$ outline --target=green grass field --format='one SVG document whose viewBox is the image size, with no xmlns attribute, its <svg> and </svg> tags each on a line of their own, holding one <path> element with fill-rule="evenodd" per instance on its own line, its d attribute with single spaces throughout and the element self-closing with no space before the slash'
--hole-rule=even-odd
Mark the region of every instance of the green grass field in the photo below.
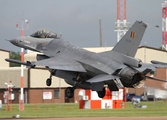
<svg viewBox="0 0 167 120">
<path fill-rule="evenodd" d="M 147 108 L 142 108 L 144 109 L 138 108 L 134 108 L 131 102 L 124 103 L 126 104 L 126 108 L 118 109 L 79 109 L 79 108 L 78 104 L 69 104 L 71 103 L 63 104 L 25 104 L 25 108 L 24 111 L 19 111 L 19 105 L 17 104 L 13 104 L 12 107 L 12 111 L 6 111 L 5 103 L 3 106 L 2 110 L 0 110 L 0 118 L 12 118 L 13 115 L 19 114 L 21 118 L 40 118 L 44 117 L 48 118 L 55 117 L 118 117 L 139 116 L 167 116 L 167 101 L 159 101 L 155 102 L 142 102 L 139 104 L 143 105 L 147 105 Z"/>
</svg>

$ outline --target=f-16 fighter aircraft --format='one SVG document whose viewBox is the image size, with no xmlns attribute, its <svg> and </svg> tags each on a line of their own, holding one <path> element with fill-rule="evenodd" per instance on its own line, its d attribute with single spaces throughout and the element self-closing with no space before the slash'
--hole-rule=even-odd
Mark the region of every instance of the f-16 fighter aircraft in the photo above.
<svg viewBox="0 0 167 120">
<path fill-rule="evenodd" d="M 105 86 L 109 86 L 107 87 L 112 91 L 118 91 L 119 88 L 129 87 L 132 88 L 139 88 L 143 86 L 146 79 L 147 78 L 154 80 L 164 81 L 159 79 L 147 76 L 146 75 L 151 72 L 156 70 L 157 67 L 167 67 L 167 64 L 155 61 L 151 64 L 141 63 L 143 62 L 139 59 L 134 58 L 135 55 L 142 38 L 147 27 L 147 25 L 141 21 L 136 21 L 129 30 L 115 46 L 112 50 L 100 53 L 94 53 L 78 47 L 58 37 L 56 33 L 46 30 L 40 30 L 29 36 L 19 37 L 15 39 L 10 40 L 11 43 L 19 47 L 39 52 L 44 54 L 37 54 L 37 61 L 31 62 L 30 61 L 24 62 L 19 61 L 11 59 L 6 59 L 6 61 L 21 64 L 35 68 L 39 66 L 43 66 L 50 70 L 50 77 L 46 81 L 46 85 L 50 86 L 52 82 L 52 76 L 56 76 L 64 79 L 66 83 L 73 87 L 66 88 L 66 94 L 69 98 L 73 97 L 75 88 L 90 89 L 97 92 L 99 97 L 102 98 L 105 96 Z"/>
</svg>

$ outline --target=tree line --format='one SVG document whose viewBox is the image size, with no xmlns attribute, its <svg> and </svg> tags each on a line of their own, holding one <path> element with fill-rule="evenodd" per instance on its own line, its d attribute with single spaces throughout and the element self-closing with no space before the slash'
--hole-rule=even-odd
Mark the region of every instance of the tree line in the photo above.
<svg viewBox="0 0 167 120">
<path fill-rule="evenodd" d="M 18 52 L 10 51 L 10 59 L 21 60 L 21 57 L 20 52 Z M 10 61 L 10 67 L 20 67 L 21 65 L 20 64 L 12 63 Z"/>
</svg>

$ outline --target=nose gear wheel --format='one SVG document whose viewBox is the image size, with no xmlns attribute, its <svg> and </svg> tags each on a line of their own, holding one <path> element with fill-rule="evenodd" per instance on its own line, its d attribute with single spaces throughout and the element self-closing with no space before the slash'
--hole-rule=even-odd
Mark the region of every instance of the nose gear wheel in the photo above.
<svg viewBox="0 0 167 120">
<path fill-rule="evenodd" d="M 52 82 L 52 79 L 50 78 L 49 77 L 46 81 L 46 85 L 49 86 L 51 86 Z"/>
</svg>

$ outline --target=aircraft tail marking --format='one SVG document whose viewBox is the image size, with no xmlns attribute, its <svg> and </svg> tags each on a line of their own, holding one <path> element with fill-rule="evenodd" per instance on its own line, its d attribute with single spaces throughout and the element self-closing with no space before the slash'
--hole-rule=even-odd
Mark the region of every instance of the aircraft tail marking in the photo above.
<svg viewBox="0 0 167 120">
<path fill-rule="evenodd" d="M 135 34 L 135 32 L 131 32 L 131 38 L 134 38 Z"/>
</svg>

